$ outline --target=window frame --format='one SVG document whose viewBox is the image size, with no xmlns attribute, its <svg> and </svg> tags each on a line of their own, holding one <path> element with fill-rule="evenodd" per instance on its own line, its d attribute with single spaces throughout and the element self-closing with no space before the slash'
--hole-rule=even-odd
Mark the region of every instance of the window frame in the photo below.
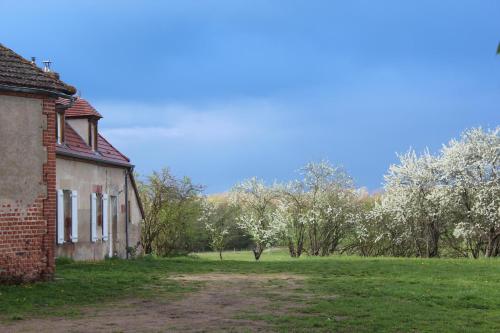
<svg viewBox="0 0 500 333">
<path fill-rule="evenodd" d="M 64 243 L 69 243 L 73 242 L 72 238 L 73 232 L 73 224 L 72 199 L 72 190 L 63 189 L 63 201 L 64 233 Z"/>
<path fill-rule="evenodd" d="M 56 143 L 59 144 L 63 144 L 64 140 L 64 133 L 65 121 L 64 112 L 57 112 L 56 115 Z"/>
<path fill-rule="evenodd" d="M 93 151 L 97 151 L 97 142 L 98 132 L 97 127 L 98 125 L 96 120 L 94 119 L 89 119 L 89 124 L 88 139 L 89 145 Z"/>
<path fill-rule="evenodd" d="M 78 242 L 78 193 L 76 190 L 64 189 L 57 189 L 57 203 L 56 201 L 57 208 L 56 221 L 57 243 L 59 246 L 67 243 L 74 243 Z"/>
</svg>

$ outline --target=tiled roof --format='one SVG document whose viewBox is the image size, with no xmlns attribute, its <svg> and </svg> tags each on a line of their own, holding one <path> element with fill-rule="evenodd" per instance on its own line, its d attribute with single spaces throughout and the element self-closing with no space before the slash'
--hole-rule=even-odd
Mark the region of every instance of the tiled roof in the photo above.
<svg viewBox="0 0 500 333">
<path fill-rule="evenodd" d="M 72 106 L 66 109 L 65 114 L 66 118 L 88 117 L 92 117 L 102 118 L 102 116 L 97 112 L 93 106 L 84 99 L 77 97 L 74 101 Z M 59 98 L 56 103 L 67 106 L 70 102 L 66 99 Z"/>
<path fill-rule="evenodd" d="M 76 92 L 75 88 L 66 84 L 59 79 L 57 73 L 46 73 L 39 68 L 10 49 L 0 44 L 0 85 L 4 85 L 12 87 L 23 88 L 30 88 L 62 93 L 72 95 Z"/>
<path fill-rule="evenodd" d="M 124 155 L 120 152 L 113 146 L 100 134 L 98 134 L 98 150 L 101 155 L 107 159 L 112 160 L 126 162 L 130 162 L 129 158 Z"/>
<path fill-rule="evenodd" d="M 75 130 L 66 122 L 64 129 L 64 143 L 56 146 L 56 153 L 65 154 L 86 159 L 90 159 L 99 162 L 124 165 L 130 166 L 130 160 L 109 143 L 102 135 L 98 134 L 98 152 L 92 151 L 91 147 L 87 145 L 83 138 L 79 136 Z"/>
</svg>

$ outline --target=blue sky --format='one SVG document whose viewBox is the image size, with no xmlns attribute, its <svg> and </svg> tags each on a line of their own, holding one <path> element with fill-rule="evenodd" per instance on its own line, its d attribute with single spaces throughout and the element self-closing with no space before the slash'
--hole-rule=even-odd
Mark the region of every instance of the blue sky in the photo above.
<svg viewBox="0 0 500 333">
<path fill-rule="evenodd" d="M 289 179 L 296 176 L 295 171 L 308 161 L 325 159 L 344 166 L 360 186 L 375 190 L 379 188 L 388 166 L 396 161 L 395 152 L 404 152 L 411 146 L 418 150 L 428 147 L 434 150 L 466 128 L 474 126 L 494 127 L 500 124 L 500 57 L 494 55 L 500 36 L 500 2 L 495 0 L 469 1 L 395 1 L 292 1 L 181 0 L 177 1 L 52 1 L 34 2 L 19 0 L 0 2 L 0 42 L 26 57 L 35 56 L 40 60 L 50 59 L 63 80 L 73 85 L 105 116 L 99 127 L 106 137 L 132 159 L 141 175 L 168 165 L 176 175 L 190 175 L 195 182 L 206 185 L 208 193 L 226 191 L 237 181 L 256 175 L 269 181 Z"/>
</svg>

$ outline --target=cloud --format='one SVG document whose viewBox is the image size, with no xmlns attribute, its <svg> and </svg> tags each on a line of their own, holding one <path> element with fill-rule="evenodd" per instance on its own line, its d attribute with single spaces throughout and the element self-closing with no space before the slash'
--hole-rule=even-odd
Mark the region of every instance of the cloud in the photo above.
<svg viewBox="0 0 500 333">
<path fill-rule="evenodd" d="M 165 140 L 201 145 L 215 144 L 228 145 L 240 144 L 244 142 L 264 140 L 286 135 L 285 131 L 279 126 L 279 122 L 286 116 L 279 105 L 266 100 L 242 100 L 224 103 L 208 103 L 197 105 L 191 105 L 175 103 L 156 104 L 132 103 L 125 104 L 118 102 L 107 101 L 95 103 L 96 108 L 106 117 L 101 121 L 100 128 L 101 132 L 112 141 L 123 145 L 138 142 L 144 143 Z"/>
</svg>

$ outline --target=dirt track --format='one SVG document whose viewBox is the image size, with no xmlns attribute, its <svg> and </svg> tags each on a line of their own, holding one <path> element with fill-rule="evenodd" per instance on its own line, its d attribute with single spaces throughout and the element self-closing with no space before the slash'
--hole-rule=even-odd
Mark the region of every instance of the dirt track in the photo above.
<svg viewBox="0 0 500 333">
<path fill-rule="evenodd" d="M 130 299 L 107 304 L 96 309 L 88 308 L 82 309 L 82 315 L 75 319 L 57 317 L 23 320 L 7 324 L 0 324 L 0 332 L 169 332 L 273 332 L 272 328 L 265 321 L 242 319 L 243 314 L 274 315 L 294 314 L 304 305 L 297 301 L 297 294 L 303 280 L 302 276 L 281 274 L 203 274 L 168 277 L 183 283 L 202 283 L 200 290 L 190 294 L 179 300 L 169 301 L 159 299 L 151 300 Z"/>
</svg>

